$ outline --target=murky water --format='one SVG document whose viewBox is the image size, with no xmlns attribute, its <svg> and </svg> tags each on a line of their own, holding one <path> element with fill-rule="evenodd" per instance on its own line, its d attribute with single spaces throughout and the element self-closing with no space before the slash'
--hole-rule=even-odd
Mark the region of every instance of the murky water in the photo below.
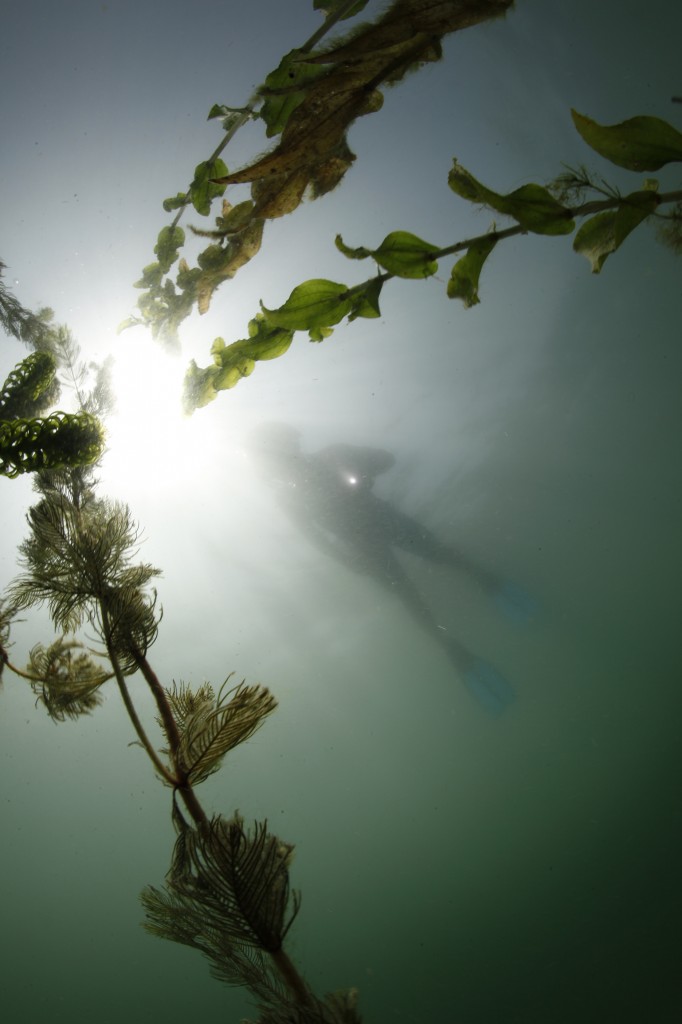
<svg viewBox="0 0 682 1024">
<path fill-rule="evenodd" d="M 308 4 L 64 3 L 56 9 L 28 0 L 5 16 L 3 68 L 3 259 L 22 303 L 52 306 L 92 358 L 144 347 L 145 361 L 116 379 L 122 407 L 100 475 L 102 490 L 129 503 L 143 530 L 142 558 L 160 566 L 164 620 L 151 658 L 161 679 L 221 683 L 228 673 L 269 686 L 281 705 L 270 721 L 202 788 L 209 809 L 261 819 L 297 850 L 291 876 L 304 901 L 287 948 L 317 993 L 356 985 L 367 1024 L 674 1021 L 678 1010 L 680 813 L 679 809 L 681 420 L 680 264 L 645 225 L 594 276 L 565 238 L 520 237 L 501 243 L 482 279 L 481 305 L 467 312 L 446 298 L 447 259 L 433 281 L 392 283 L 383 290 L 381 318 L 342 326 L 320 346 L 303 340 L 180 426 L 163 399 L 192 357 L 205 366 L 213 337 L 240 338 L 260 299 L 272 309 L 307 277 L 359 282 L 366 265 L 347 263 L 332 245 L 339 230 L 349 245 L 374 245 L 398 227 L 445 245 L 488 229 L 489 217 L 455 197 L 446 185 L 452 156 L 500 192 L 552 177 L 564 163 L 590 163 L 622 188 L 637 187 L 640 177 L 599 163 L 572 129 L 570 106 L 606 124 L 647 112 L 679 124 L 679 15 L 660 0 L 646 9 L 575 3 L 568 12 L 525 0 L 505 20 L 450 38 L 442 61 L 387 93 L 384 110 L 351 129 L 357 162 L 338 191 L 269 226 L 262 254 L 217 294 L 208 316 L 189 320 L 179 361 L 148 350 L 141 330 L 117 340 L 114 329 L 134 306 L 136 280 L 166 219 L 159 202 L 181 188 L 215 144 L 217 129 L 203 120 L 212 102 L 241 103 L 282 55 L 318 24 Z M 213 980 L 199 954 L 143 933 L 138 892 L 164 879 L 173 840 L 168 797 L 144 759 L 114 689 L 94 717 L 54 727 L 19 680 L 5 674 L 0 717 L 2 1015 L 14 1024 L 256 1018 L 244 995 Z M 29 480 L 0 480 L 3 585 L 11 579 L 31 493 Z M 254 430 L 272 422 L 288 425 L 294 447 L 262 463 L 253 453 Z M 23 665 L 32 644 L 50 637 L 46 614 L 29 612 L 14 632 L 13 660 Z M 263 143 L 250 128 L 228 159 L 235 168 Z M 7 338 L 0 357 L 6 373 L 26 350 Z M 659 174 L 663 189 L 680 187 L 674 165 Z M 140 711 L 154 719 L 140 681 Z"/>
</svg>

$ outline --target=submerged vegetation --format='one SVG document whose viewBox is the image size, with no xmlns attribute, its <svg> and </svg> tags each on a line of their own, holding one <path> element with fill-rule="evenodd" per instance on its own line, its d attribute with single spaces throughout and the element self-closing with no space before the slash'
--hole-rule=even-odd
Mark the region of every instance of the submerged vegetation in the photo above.
<svg viewBox="0 0 682 1024">
<path fill-rule="evenodd" d="M 138 533 L 128 507 L 99 497 L 89 469 L 41 470 L 35 477 L 40 499 L 29 511 L 30 536 L 20 547 L 21 573 L 10 587 L 0 612 L 0 663 L 27 679 L 55 722 L 91 713 L 101 701 L 101 687 L 114 680 L 136 733 L 160 780 L 172 790 L 172 819 L 178 834 L 164 890 L 149 887 L 142 895 L 150 932 L 200 949 L 209 959 L 217 977 L 250 989 L 265 1021 L 288 1021 L 294 1006 L 300 1021 L 356 1021 L 353 994 L 340 992 L 320 1000 L 313 994 L 284 949 L 284 939 L 299 909 L 299 895 L 290 891 L 288 870 L 294 848 L 269 832 L 265 821 L 247 829 L 240 815 L 209 817 L 196 794 L 196 787 L 220 768 L 226 754 L 252 735 L 277 705 L 267 688 L 243 683 L 216 691 L 209 685 L 163 687 L 150 662 L 149 652 L 157 637 L 161 615 L 151 583 L 159 571 L 151 565 L 135 561 Z M 53 622 L 63 636 L 48 647 L 34 647 L 28 671 L 13 667 L 8 650 L 9 624 L 22 609 L 46 602 Z M 154 747 L 138 714 L 127 680 L 139 672 L 152 693 L 166 744 L 161 751 Z M 86 624 L 101 646 L 101 655 L 95 655 L 77 640 L 65 638 Z"/>
<path fill-rule="evenodd" d="M 479 284 L 484 265 L 500 241 L 518 234 L 533 233 L 554 236 L 574 234 L 573 249 L 588 260 L 593 273 L 599 273 L 604 264 L 638 225 L 650 218 L 656 218 L 660 240 L 675 251 L 682 249 L 682 189 L 662 194 L 657 181 L 648 177 L 637 190 L 625 195 L 582 168 L 565 171 L 546 187 L 532 182 L 504 195 L 487 188 L 454 159 L 448 178 L 450 189 L 460 197 L 517 223 L 505 229 L 494 227 L 480 236 L 441 246 L 400 230 L 389 233 L 377 248 L 349 247 L 338 234 L 335 241 L 337 249 L 350 260 L 373 260 L 378 271 L 363 283 L 352 285 L 316 278 L 297 285 L 281 308 L 271 309 L 264 307 L 248 324 L 249 337 L 229 344 L 217 337 L 211 346 L 212 365 L 200 368 L 192 361 L 185 376 L 183 404 L 188 414 L 205 405 L 252 373 L 257 362 L 278 357 L 288 350 L 296 332 L 307 331 L 310 341 L 322 342 L 341 321 L 381 316 L 379 301 L 384 284 L 392 278 L 420 280 L 437 274 L 440 259 L 462 253 L 452 267 L 447 286 L 448 298 L 461 300 L 466 309 L 479 303 Z M 667 163 L 682 161 L 682 134 L 666 122 L 655 117 L 635 117 L 615 126 L 602 126 L 573 110 L 574 125 L 588 145 L 611 162 L 632 171 L 656 171 Z M 585 218 L 583 225 L 576 231 L 576 221 Z M 672 205 L 670 212 L 662 213 L 661 208 Z"/>
<path fill-rule="evenodd" d="M 35 350 L 9 375 L 0 395 L 0 474 L 34 473 L 38 499 L 28 513 L 29 536 L 20 547 L 21 571 L 0 606 L 0 665 L 25 678 L 53 721 L 76 719 L 97 709 L 104 685 L 116 685 L 137 736 L 162 784 L 172 790 L 171 811 L 176 839 L 164 888 L 147 887 L 141 896 L 150 932 L 202 951 L 218 979 L 249 989 L 263 1024 L 350 1024 L 360 1020 L 355 989 L 315 995 L 284 947 L 301 903 L 288 878 L 293 847 L 269 830 L 266 820 L 247 827 L 241 815 L 210 815 L 197 796 L 197 787 L 222 766 L 225 756 L 254 734 L 276 707 L 275 697 L 262 685 L 219 686 L 163 685 L 149 659 L 162 620 L 153 585 L 159 569 L 137 561 L 138 531 L 128 506 L 99 497 L 93 469 L 104 448 L 103 419 L 111 407 L 106 366 L 85 368 L 67 328 L 52 326 L 49 310 L 31 314 L 2 285 L 0 311 L 3 327 Z M 217 288 L 259 251 L 266 221 L 295 211 L 305 194 L 318 199 L 340 183 L 354 158 L 345 136 L 354 119 L 381 109 L 381 88 L 399 83 L 406 74 L 441 56 L 441 39 L 448 33 L 506 13 L 512 0 L 397 0 L 373 23 L 358 25 L 348 36 L 320 49 L 319 42 L 334 23 L 360 14 L 367 0 L 316 0 L 313 6 L 329 15 L 323 27 L 299 48 L 287 54 L 244 108 L 215 104 L 208 116 L 222 119 L 226 137 L 213 154 L 197 166 L 190 187 L 163 203 L 176 217 L 157 237 L 156 261 L 143 269 L 137 314 L 122 326 L 146 325 L 158 339 L 177 347 L 179 325 L 195 306 L 204 313 Z M 229 344 L 215 338 L 210 367 L 188 369 L 185 392 L 186 411 L 200 408 L 253 371 L 256 362 L 283 355 L 298 330 L 321 342 L 344 319 L 379 316 L 380 291 L 389 278 L 421 279 L 435 275 L 439 260 L 458 253 L 446 291 L 469 307 L 479 302 L 479 280 L 485 262 L 502 239 L 520 233 L 571 235 L 582 217 L 573 245 L 597 273 L 639 223 L 656 217 L 665 242 L 679 251 L 682 234 L 682 192 L 659 193 L 657 181 L 648 178 L 625 197 L 583 169 L 566 172 L 547 187 L 530 183 L 505 196 L 485 187 L 455 160 L 447 182 L 457 195 L 515 222 L 509 227 L 442 247 L 404 231 L 393 231 L 375 248 L 349 245 L 338 235 L 335 245 L 348 260 L 372 260 L 380 269 L 366 281 L 352 286 L 319 279 L 298 284 L 280 309 L 263 308 L 249 323 L 248 338 Z M 574 125 L 591 148 L 613 163 L 640 174 L 682 159 L 682 135 L 661 119 L 640 116 L 607 128 L 574 112 Z M 224 199 L 214 230 L 196 232 L 212 238 L 193 269 L 178 254 L 186 238 L 178 220 L 187 207 L 205 217 L 228 186 L 249 182 L 252 198 L 233 207 Z M 24 608 L 47 604 L 59 638 L 33 648 L 27 669 L 10 660 L 10 624 Z M 264 122 L 266 137 L 280 139 L 272 151 L 231 173 L 219 156 L 237 130 L 250 119 Z M 158 750 L 148 736 L 127 681 L 138 674 L 152 693 L 165 746 Z M 58 373 L 75 394 L 77 413 L 47 412 L 58 399 Z M 97 637 L 98 654 L 77 639 L 84 626 Z M 175 281 L 167 276 L 179 259 Z"/>
<path fill-rule="evenodd" d="M 1 281 L 4 264 L 0 261 L 0 322 L 7 333 L 30 345 L 35 351 L 15 366 L 0 389 L 0 475 L 11 477 L 41 469 L 52 469 L 94 463 L 103 454 L 105 433 L 96 414 L 103 411 L 110 399 L 107 380 L 107 367 L 100 368 L 90 402 L 86 403 L 78 393 L 79 381 L 72 375 L 77 348 L 67 328 L 51 325 L 52 311 L 47 308 L 35 314 L 23 307 Z M 59 399 L 61 389 L 56 373 L 59 364 L 69 373 L 79 401 L 79 412 L 74 414 L 57 411 L 41 416 Z"/>
</svg>

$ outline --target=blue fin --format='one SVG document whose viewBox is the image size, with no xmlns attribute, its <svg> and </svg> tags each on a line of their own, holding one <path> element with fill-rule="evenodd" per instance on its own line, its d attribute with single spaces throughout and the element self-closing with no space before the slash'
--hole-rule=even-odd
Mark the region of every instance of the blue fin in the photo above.
<svg viewBox="0 0 682 1024">
<path fill-rule="evenodd" d="M 526 624 L 531 621 L 537 616 L 539 609 L 538 602 L 519 585 L 510 581 L 505 581 L 496 588 L 493 599 L 499 611 L 508 619 L 517 624 Z"/>
<path fill-rule="evenodd" d="M 464 684 L 474 699 L 492 716 L 497 717 L 503 713 L 507 707 L 515 701 L 515 694 L 512 686 L 490 663 L 475 657 L 463 674 Z"/>
</svg>

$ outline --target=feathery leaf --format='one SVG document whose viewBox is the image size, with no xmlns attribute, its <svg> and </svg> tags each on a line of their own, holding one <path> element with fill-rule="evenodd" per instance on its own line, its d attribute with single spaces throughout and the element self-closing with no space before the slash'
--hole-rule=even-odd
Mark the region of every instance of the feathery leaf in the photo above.
<svg viewBox="0 0 682 1024">
<path fill-rule="evenodd" d="M 219 769 L 222 760 L 227 752 L 250 737 L 263 724 L 264 718 L 276 708 L 277 702 L 267 689 L 259 685 L 248 686 L 243 682 L 225 693 L 225 687 L 233 674 L 229 675 L 216 697 L 211 686 L 207 683 L 195 691 L 183 684 L 165 692 L 181 733 L 180 758 L 192 784 L 197 785 Z"/>
<path fill-rule="evenodd" d="M 84 714 L 88 714 L 101 703 L 100 686 L 112 676 L 104 672 L 83 649 L 80 643 L 61 638 L 47 647 L 37 643 L 30 651 L 29 671 L 42 679 L 32 683 L 32 688 L 52 719 L 61 722 L 68 718 L 74 720 Z"/>
<path fill-rule="evenodd" d="M 299 909 L 300 895 L 293 892 L 293 908 L 287 916 L 289 897 L 288 867 L 294 848 L 267 832 L 267 823 L 256 823 L 253 835 L 244 830 L 242 818 L 237 813 L 231 820 L 214 817 L 206 830 L 194 830 L 182 824 L 164 892 L 148 886 L 140 895 L 149 921 L 145 926 L 153 934 L 200 949 L 211 962 L 213 974 L 230 984 L 247 985 L 264 1004 L 277 1005 L 283 998 L 283 984 L 266 953 L 276 954 Z"/>
</svg>

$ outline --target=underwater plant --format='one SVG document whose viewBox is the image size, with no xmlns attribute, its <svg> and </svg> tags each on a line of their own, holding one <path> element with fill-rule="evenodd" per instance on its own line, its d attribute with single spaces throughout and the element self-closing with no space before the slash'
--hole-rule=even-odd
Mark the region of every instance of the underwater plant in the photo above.
<svg viewBox="0 0 682 1024">
<path fill-rule="evenodd" d="M 248 827 L 241 815 L 210 815 L 197 796 L 198 786 L 221 767 L 226 754 L 253 735 L 277 706 L 271 691 L 259 685 L 164 685 L 148 659 L 162 619 L 152 584 L 159 570 L 136 562 L 138 531 L 128 506 L 99 497 L 89 464 L 101 454 L 102 436 L 89 398 L 79 399 L 80 413 L 37 420 L 54 399 L 54 357 L 43 346 L 47 330 L 40 319 L 4 304 L 17 333 L 37 350 L 7 378 L 0 405 L 1 473 L 34 472 L 40 498 L 28 513 L 30 535 L 20 549 L 23 574 L 15 581 L 0 612 L 0 663 L 27 680 L 53 721 L 76 719 L 97 709 L 104 684 L 116 685 L 136 734 L 162 784 L 172 791 L 171 812 L 176 838 L 164 888 L 148 887 L 141 893 L 150 932 L 201 951 L 220 980 L 249 989 L 264 1024 L 351 1024 L 359 1019 L 355 989 L 318 996 L 311 989 L 286 950 L 286 941 L 300 908 L 300 895 L 290 886 L 291 845 L 270 831 L 265 820 Z M 508 0 L 454 4 L 403 0 L 392 5 L 380 25 L 362 27 L 352 38 L 315 55 L 312 42 L 283 58 L 250 106 L 212 110 L 226 124 L 227 142 L 238 126 L 255 115 L 265 122 L 268 136 L 282 135 L 277 152 L 230 176 L 217 152 L 198 166 L 189 189 L 163 204 L 168 213 L 191 206 L 202 216 L 232 183 L 251 182 L 252 199 L 235 207 L 224 201 L 210 245 L 193 268 L 180 259 L 175 283 L 165 279 L 185 239 L 176 219 L 157 236 L 156 261 L 143 270 L 138 317 L 130 319 L 172 339 L 195 305 L 204 312 L 216 288 L 258 252 L 265 220 L 294 211 L 307 188 L 319 197 L 339 183 L 353 159 L 344 136 L 355 117 L 379 110 L 378 87 L 439 56 L 440 36 L 446 32 L 506 12 Z M 249 324 L 249 337 L 230 345 L 216 338 L 211 349 L 213 365 L 187 372 L 186 408 L 201 407 L 251 373 L 257 361 L 275 358 L 288 350 L 296 331 L 308 331 L 311 340 L 322 341 L 343 318 L 378 317 L 381 286 L 393 276 L 419 280 L 436 273 L 438 259 L 461 251 L 446 292 L 469 307 L 477 303 L 480 269 L 500 239 L 522 233 L 570 234 L 577 217 L 590 217 L 574 241 L 596 273 L 634 227 L 657 214 L 662 203 L 678 203 L 668 225 L 679 242 L 681 192 L 660 194 L 651 181 L 624 198 L 581 171 L 566 174 L 549 189 L 531 184 L 504 196 L 487 189 L 455 161 L 448 182 L 456 195 L 515 220 L 515 225 L 441 248 L 404 231 L 391 232 L 376 249 L 336 244 L 349 260 L 372 259 L 381 269 L 370 279 L 354 287 L 316 279 L 297 286 L 280 309 L 262 309 Z M 631 171 L 651 170 L 682 157 L 682 137 L 662 121 L 641 117 L 607 129 L 576 115 L 576 125 L 587 142 L 614 162 L 624 153 Z M 9 627 L 21 609 L 46 603 L 60 637 L 47 646 L 34 646 L 27 670 L 13 665 L 9 656 Z M 166 746 L 154 748 L 127 683 L 138 672 L 153 695 Z M 96 633 L 105 654 L 99 659 L 71 634 L 85 624 Z M 429 25 L 429 33 L 415 40 L 411 18 L 439 14 L 452 20 Z M 331 125 L 314 115 L 342 91 L 348 89 Z M 361 10 L 364 3 L 328 3 L 323 5 L 338 17 Z M 455 25 L 454 7 L 467 16 Z"/>
<path fill-rule="evenodd" d="M 324 279 L 312 279 L 295 286 L 284 305 L 272 310 L 263 305 L 248 325 L 248 337 L 228 344 L 220 337 L 214 340 L 210 352 L 214 363 L 201 368 L 192 360 L 185 375 L 183 405 L 189 414 L 215 400 L 219 391 L 230 389 L 253 372 L 257 362 L 278 357 L 288 351 L 296 332 L 306 331 L 311 342 L 323 342 L 343 320 L 381 317 L 379 300 L 384 284 L 394 278 L 421 280 L 437 274 L 440 259 L 461 253 L 451 270 L 446 289 L 448 298 L 460 300 L 467 309 L 479 304 L 479 282 L 485 264 L 500 241 L 524 233 L 557 236 L 574 234 L 573 250 L 588 260 L 593 273 L 600 273 L 607 258 L 617 251 L 636 226 L 654 218 L 660 241 L 677 253 L 682 250 L 682 189 L 660 193 L 658 180 L 649 178 L 627 196 L 583 168 L 568 168 L 546 187 L 532 182 L 503 195 L 483 185 L 454 158 L 447 184 L 457 196 L 516 222 L 502 230 L 495 227 L 480 235 L 441 247 L 404 230 L 391 231 L 376 248 L 347 246 L 340 234 L 335 239 L 336 248 L 351 261 L 372 259 L 378 269 L 373 276 L 355 286 Z M 631 171 L 655 171 L 669 163 L 682 162 L 682 134 L 665 120 L 647 116 L 636 116 L 616 125 L 603 126 L 572 110 L 574 127 L 592 149 L 615 165 Z M 575 220 L 587 218 L 577 231 Z"/>
<path fill-rule="evenodd" d="M 2 274 L 5 264 L 0 261 L 0 323 L 6 332 L 32 346 L 36 350 L 16 365 L 5 381 L 0 392 L 0 474 L 11 478 L 41 469 L 53 469 L 94 463 L 102 455 L 104 447 L 104 432 L 96 413 L 104 411 L 109 399 L 107 392 L 106 369 L 102 368 L 88 408 L 82 396 L 78 395 L 80 410 L 72 414 L 55 410 L 41 417 L 58 399 L 61 389 L 56 373 L 59 363 L 71 369 L 72 384 L 78 394 L 79 382 L 74 370 L 78 349 L 66 328 L 50 325 L 52 313 L 48 308 L 35 314 L 23 307 L 2 282 Z"/>
<path fill-rule="evenodd" d="M 209 959 L 214 975 L 231 984 L 246 987 L 255 999 L 262 1022 L 316 1022 L 334 1024 L 359 1022 L 354 989 L 318 997 L 313 993 L 283 946 L 300 906 L 300 895 L 290 889 L 289 868 L 294 847 L 269 831 L 266 820 L 248 828 L 240 814 L 208 816 L 195 789 L 220 768 L 226 754 L 255 733 L 278 704 L 268 689 L 259 685 L 228 685 L 230 676 L 217 691 L 209 684 L 163 686 L 149 660 L 149 651 L 157 637 L 161 615 L 151 583 L 160 571 L 148 564 L 135 562 L 138 530 L 127 506 L 98 496 L 90 468 L 78 467 L 37 472 L 35 482 L 41 499 L 28 512 L 30 535 L 20 546 L 21 573 L 12 584 L 0 609 L 0 665 L 27 679 L 53 721 L 62 721 L 90 713 L 101 703 L 101 688 L 110 680 L 116 684 L 138 739 L 163 784 L 172 789 L 172 818 L 177 836 L 164 889 L 149 887 L 141 894 L 150 932 L 199 950 Z M 60 638 L 47 647 L 34 646 L 27 671 L 13 666 L 8 651 L 10 622 L 22 609 L 46 603 Z M 126 680 L 139 672 L 152 693 L 166 746 L 155 749 L 140 718 Z M 96 635 L 104 651 L 98 659 L 72 635 L 85 623 Z"/>
</svg>

